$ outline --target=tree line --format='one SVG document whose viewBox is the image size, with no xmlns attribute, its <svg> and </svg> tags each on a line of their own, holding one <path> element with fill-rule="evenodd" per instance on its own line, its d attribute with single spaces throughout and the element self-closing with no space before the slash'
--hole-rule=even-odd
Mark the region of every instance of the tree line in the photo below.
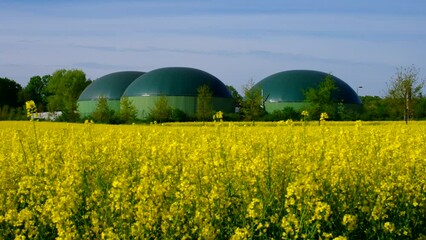
<svg viewBox="0 0 426 240">
<path fill-rule="evenodd" d="M 60 111 L 63 115 L 57 119 L 63 121 L 71 121 L 69 122 L 79 121 L 79 117 L 77 111 L 77 100 L 81 93 L 92 81 L 86 78 L 85 72 L 75 69 L 68 70 L 64 69 L 60 69 L 50 75 L 38 76 L 33 76 L 25 87 L 23 87 L 15 81 L 7 78 L 0 78 L 0 120 L 21 120 L 26 119 L 25 101 L 33 100 L 39 112 L 55 112 Z"/>
<path fill-rule="evenodd" d="M 306 109 L 295 109 L 288 107 L 269 113 L 265 111 L 265 100 L 260 89 L 255 89 L 253 80 L 243 87 L 243 96 L 232 86 L 227 86 L 233 97 L 236 113 L 223 113 L 223 119 L 229 121 L 259 121 L 300 120 L 302 111 L 309 112 L 310 120 L 318 120 L 324 111 L 331 120 L 366 120 L 370 121 L 387 120 L 403 120 L 407 121 L 411 119 L 421 120 L 426 119 L 426 98 L 422 93 L 425 80 L 420 78 L 420 70 L 413 66 L 404 68 L 398 68 L 388 85 L 386 96 L 364 96 L 360 97 L 363 104 L 357 107 L 349 107 L 343 103 L 334 101 L 331 94 L 337 90 L 330 75 L 315 88 L 311 88 L 304 92 L 307 104 Z M 74 122 L 85 121 L 78 116 L 77 101 L 81 93 L 91 82 L 82 70 L 74 69 L 69 70 L 61 69 L 50 75 L 38 76 L 33 76 L 25 87 L 13 80 L 6 78 L 0 78 L 0 120 L 20 120 L 27 119 L 24 105 L 26 101 L 33 100 L 39 112 L 62 112 L 61 116 L 56 119 L 60 121 Z M 145 121 L 154 122 L 181 121 L 211 121 L 215 113 L 212 107 L 212 91 L 205 85 L 198 88 L 196 116 L 188 116 L 181 110 L 170 107 L 165 96 L 159 99 Z M 132 102 L 125 98 L 121 100 L 120 112 L 115 113 L 108 106 L 107 100 L 101 97 L 98 101 L 97 108 L 88 118 L 105 123 L 129 123 L 142 120 L 136 119 L 137 111 Z"/>
</svg>

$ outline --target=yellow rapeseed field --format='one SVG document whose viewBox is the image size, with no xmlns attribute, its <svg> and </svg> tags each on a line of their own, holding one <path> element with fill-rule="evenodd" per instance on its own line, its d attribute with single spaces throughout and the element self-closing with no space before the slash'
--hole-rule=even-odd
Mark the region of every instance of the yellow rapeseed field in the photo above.
<svg viewBox="0 0 426 240">
<path fill-rule="evenodd" d="M 303 239 L 426 239 L 426 122 L 367 123 L 359 122 L 342 123 L 324 122 L 319 127 L 318 122 L 302 123 L 289 121 L 272 123 L 226 123 L 112 126 L 108 125 L 35 122 L 0 122 L 0 238 L 9 239 Z"/>
</svg>

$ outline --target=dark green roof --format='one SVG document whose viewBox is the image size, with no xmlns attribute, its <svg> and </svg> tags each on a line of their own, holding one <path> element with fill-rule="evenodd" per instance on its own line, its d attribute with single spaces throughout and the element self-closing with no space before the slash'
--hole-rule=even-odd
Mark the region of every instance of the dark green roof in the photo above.
<svg viewBox="0 0 426 240">
<path fill-rule="evenodd" d="M 119 100 L 126 89 L 132 82 L 140 76 L 144 74 L 144 72 L 134 71 L 123 71 L 121 72 L 117 72 L 109 74 L 99 78 L 91 83 L 81 94 L 78 101 L 91 100 L 96 100 L 101 96 L 108 99 L 113 100 Z"/>
<path fill-rule="evenodd" d="M 328 74 L 323 72 L 310 70 L 293 70 L 289 71 L 285 71 L 274 74 L 262 80 L 253 87 L 260 88 L 263 92 L 265 99 L 268 95 L 267 102 L 303 102 L 305 99 L 304 93 L 310 88 L 317 88 L 320 82 L 324 81 Z M 357 104 L 361 104 L 360 99 L 352 88 L 342 80 L 332 75 L 333 79 L 337 88 L 332 94 L 332 97 L 338 102 Z"/>
<path fill-rule="evenodd" d="M 168 67 L 154 70 L 146 73 L 134 81 L 126 90 L 122 95 L 127 97 L 134 96 L 197 96 L 197 89 L 203 85 L 207 85 L 213 93 L 213 97 L 233 98 L 226 86 L 218 79 L 214 76 L 208 73 L 198 69 L 182 67 Z"/>
</svg>

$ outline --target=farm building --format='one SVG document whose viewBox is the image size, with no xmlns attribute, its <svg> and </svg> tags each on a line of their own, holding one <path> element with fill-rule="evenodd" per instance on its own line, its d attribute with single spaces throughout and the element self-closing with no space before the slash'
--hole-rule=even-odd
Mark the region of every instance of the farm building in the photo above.
<svg viewBox="0 0 426 240">
<path fill-rule="evenodd" d="M 78 100 L 78 109 L 82 117 L 86 116 L 95 111 L 99 97 L 107 98 L 109 107 L 117 113 L 120 108 L 120 99 L 123 97 L 128 97 L 136 108 L 138 112 L 138 118 L 145 119 L 153 108 L 156 102 L 163 96 L 166 98 L 170 107 L 181 110 L 190 116 L 194 116 L 196 112 L 197 102 L 198 88 L 203 85 L 207 85 L 212 93 L 212 106 L 214 111 L 233 112 L 234 108 L 232 96 L 226 86 L 218 79 L 214 76 L 204 71 L 192 68 L 178 67 L 169 67 L 154 70 L 146 73 L 133 71 L 119 72 L 108 74 L 94 81 L 83 91 Z"/>
<path fill-rule="evenodd" d="M 254 87 L 260 89 L 263 95 L 265 102 L 265 110 L 270 113 L 276 110 L 281 110 L 286 107 L 291 107 L 297 110 L 299 110 L 308 105 L 305 101 L 305 92 L 311 88 L 317 88 L 320 82 L 324 81 L 328 74 L 323 72 L 310 70 L 292 70 L 290 71 L 285 71 L 274 74 L 265 78 L 256 84 Z M 338 90 L 333 91 L 332 96 L 337 104 L 340 102 L 348 106 L 357 106 L 361 104 L 361 101 L 355 91 L 347 84 L 342 80 L 332 75 L 332 78 Z"/>
<path fill-rule="evenodd" d="M 133 102 L 138 111 L 138 118 L 146 118 L 157 101 L 163 96 L 166 98 L 170 107 L 181 110 L 191 117 L 196 114 L 198 88 L 206 84 L 212 92 L 212 106 L 214 111 L 230 112 L 234 111 L 233 99 L 231 94 L 223 82 L 222 82 L 214 76 L 208 73 L 198 69 L 182 67 L 168 67 L 158 69 L 145 73 L 130 84 L 123 94 L 123 97 L 126 97 Z"/>
<path fill-rule="evenodd" d="M 78 110 L 82 116 L 86 116 L 91 114 L 96 108 L 99 98 L 102 97 L 107 98 L 109 107 L 114 111 L 118 111 L 120 107 L 120 99 L 123 93 L 132 82 L 140 76 L 144 74 L 144 72 L 134 71 L 123 71 L 109 74 L 99 78 L 91 83 L 81 94 L 78 100 Z"/>
</svg>

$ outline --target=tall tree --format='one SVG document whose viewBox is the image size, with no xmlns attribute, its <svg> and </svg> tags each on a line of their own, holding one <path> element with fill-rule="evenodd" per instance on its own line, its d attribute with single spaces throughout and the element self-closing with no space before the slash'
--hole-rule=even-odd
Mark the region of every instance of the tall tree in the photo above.
<svg viewBox="0 0 426 240">
<path fill-rule="evenodd" d="M 425 80 L 419 80 L 419 69 L 413 66 L 409 67 L 402 67 L 398 68 L 396 74 L 392 78 L 388 86 L 387 97 L 392 100 L 398 106 L 402 109 L 404 109 L 404 119 L 407 124 L 412 115 L 413 107 L 415 100 L 421 96 L 421 92 L 425 82 Z"/>
<path fill-rule="evenodd" d="M 30 81 L 24 89 L 24 100 L 27 101 L 33 100 L 38 107 L 39 110 L 44 110 L 47 103 L 48 92 L 46 88 L 49 81 L 51 77 L 51 75 L 46 75 L 42 77 L 38 76 L 35 76 L 31 77 Z"/>
<path fill-rule="evenodd" d="M 305 101 L 309 103 L 309 111 L 311 116 L 318 116 L 319 119 L 321 112 L 325 112 L 329 115 L 334 116 L 334 105 L 335 103 L 332 97 L 333 91 L 337 90 L 335 83 L 331 74 L 328 74 L 323 81 L 319 83 L 318 87 L 314 88 L 309 88 L 305 93 Z"/>
<path fill-rule="evenodd" d="M 22 86 L 18 83 L 13 80 L 11 80 L 7 78 L 0 78 L 0 107 L 6 106 L 13 107 L 18 107 L 23 104 L 23 102 L 19 100 L 19 93 L 22 89 Z"/>
<path fill-rule="evenodd" d="M 137 110 L 135 106 L 133 105 L 132 101 L 127 98 L 129 97 L 122 97 L 120 101 L 120 108 L 119 117 L 122 122 L 128 124 L 134 122 L 136 119 L 137 114 Z"/>
<path fill-rule="evenodd" d="M 228 90 L 230 91 L 234 101 L 234 107 L 239 108 L 240 108 L 243 100 L 243 98 L 233 86 L 229 85 L 227 85 Z"/>
<path fill-rule="evenodd" d="M 52 112 L 53 111 L 62 111 L 64 119 L 68 121 L 75 121 L 78 119 L 77 108 L 77 102 L 78 98 L 83 90 L 89 85 L 91 81 L 86 79 L 86 75 L 83 71 L 74 69 L 70 70 L 61 69 L 54 72 L 47 85 L 47 90 L 52 95 L 48 97 L 48 110 Z"/>
<path fill-rule="evenodd" d="M 426 98 L 424 97 L 422 97 L 417 100 L 415 105 L 413 109 L 413 115 L 416 116 L 417 119 L 421 119 L 425 120 L 426 118 Z"/>
<path fill-rule="evenodd" d="M 169 105 L 166 97 L 165 96 L 161 96 L 157 102 L 156 100 L 154 107 L 151 111 L 150 116 L 151 119 L 160 122 L 164 122 L 170 119 L 172 113 L 172 109 Z"/>
<path fill-rule="evenodd" d="M 92 116 L 95 122 L 104 123 L 110 123 L 111 120 L 114 114 L 114 111 L 109 108 L 107 99 L 101 96 L 101 97 L 98 98 L 98 102 L 95 110 L 92 114 Z"/>
<path fill-rule="evenodd" d="M 260 116 L 264 113 L 264 99 L 262 95 L 262 91 L 261 89 L 254 86 L 255 85 L 253 81 L 254 80 L 250 80 L 248 84 L 243 87 L 244 94 L 244 98 L 241 105 L 241 112 L 243 113 L 245 120 L 252 121 L 258 120 Z"/>
<path fill-rule="evenodd" d="M 362 104 L 362 109 L 360 117 L 361 120 L 372 121 L 383 120 L 387 120 L 391 118 L 390 113 L 391 107 L 385 100 L 378 96 L 362 96 L 361 98 L 363 105 Z"/>
<path fill-rule="evenodd" d="M 207 120 L 211 119 L 212 115 L 213 115 L 212 98 L 213 94 L 209 87 L 206 85 L 201 85 L 197 90 L 197 110 L 196 112 L 198 120 L 204 121 Z"/>
</svg>

